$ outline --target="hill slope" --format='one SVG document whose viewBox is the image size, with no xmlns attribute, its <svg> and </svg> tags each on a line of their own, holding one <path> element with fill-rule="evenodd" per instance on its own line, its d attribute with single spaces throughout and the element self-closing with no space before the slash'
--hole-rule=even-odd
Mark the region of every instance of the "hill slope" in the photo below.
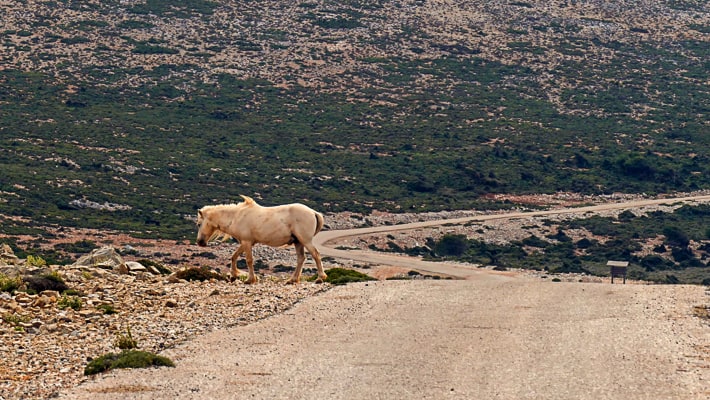
<svg viewBox="0 0 710 400">
<path fill-rule="evenodd" d="M 0 214 L 22 216 L 27 221 L 142 231 L 183 238 L 195 209 L 207 203 L 233 201 L 240 192 L 264 198 L 268 205 L 297 199 L 329 211 L 381 209 L 433 210 L 490 206 L 482 194 L 575 191 L 584 193 L 689 191 L 709 187 L 707 117 L 710 104 L 707 83 L 710 16 L 706 2 L 690 0 L 601 2 L 595 1 L 318 1 L 214 2 L 148 0 L 87 2 L 4 1 L 0 17 L 1 56 L 0 103 Z M 5 221 L 6 229 L 25 230 L 22 220 Z"/>
</svg>

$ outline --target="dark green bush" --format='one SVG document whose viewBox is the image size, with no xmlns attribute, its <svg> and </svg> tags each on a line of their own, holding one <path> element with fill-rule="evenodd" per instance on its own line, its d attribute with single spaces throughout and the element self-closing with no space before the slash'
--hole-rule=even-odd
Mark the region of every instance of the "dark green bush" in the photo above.
<svg viewBox="0 0 710 400">
<path fill-rule="evenodd" d="M 435 244 L 434 251 L 437 255 L 444 256 L 455 256 L 453 257 L 462 256 L 467 251 L 469 246 L 468 241 L 465 235 L 451 234 L 446 234 Z"/>
<path fill-rule="evenodd" d="M 548 247 L 549 243 L 537 237 L 537 236 L 532 235 L 522 240 L 522 244 L 528 246 L 542 248 Z"/>
<path fill-rule="evenodd" d="M 26 285 L 28 292 L 39 293 L 46 290 L 53 290 L 61 293 L 69 289 L 63 279 L 56 274 L 43 274 L 39 276 L 25 276 L 23 279 Z"/>
<path fill-rule="evenodd" d="M 349 283 L 360 282 L 372 281 L 376 280 L 376 279 L 368 275 L 361 273 L 357 271 L 343 268 L 333 268 L 325 271 L 328 276 L 325 282 L 330 283 L 336 285 L 344 285 Z M 310 281 L 315 280 L 318 276 L 314 276 L 308 280 Z"/>
<path fill-rule="evenodd" d="M 55 249 L 77 254 L 89 253 L 93 250 L 100 247 L 93 241 L 84 239 L 73 243 L 61 243 L 54 245 Z"/>
<path fill-rule="evenodd" d="M 587 272 L 582 266 L 581 262 L 577 259 L 573 259 L 571 260 L 563 260 L 562 265 L 551 269 L 550 272 L 555 273 L 585 273 Z"/>
<path fill-rule="evenodd" d="M 668 261 L 665 259 L 657 255 L 647 255 L 640 260 L 640 265 L 646 269 L 646 271 L 653 271 L 657 269 L 664 269 L 669 266 L 673 266 L 673 263 Z"/>
<path fill-rule="evenodd" d="M 596 242 L 586 238 L 581 238 L 576 244 L 577 248 L 584 249 L 591 247 L 591 246 Z"/>
<path fill-rule="evenodd" d="M 84 375 L 91 375 L 107 371 L 108 370 L 118 368 L 146 368 L 152 366 L 162 366 L 175 367 L 174 363 L 169 359 L 165 357 L 156 355 L 148 352 L 136 350 L 127 350 L 118 354 L 110 353 L 97 358 L 89 362 L 84 371 Z"/>
<path fill-rule="evenodd" d="M 679 228 L 674 226 L 667 226 L 663 228 L 663 233 L 666 237 L 666 242 L 672 246 L 688 247 L 690 240 L 686 233 Z"/>
<path fill-rule="evenodd" d="M 197 280 L 198 281 L 204 281 L 212 279 L 225 280 L 224 276 L 218 273 L 213 271 L 207 267 L 190 267 L 177 272 L 176 275 L 177 278 L 186 280 L 191 281 Z"/>
</svg>

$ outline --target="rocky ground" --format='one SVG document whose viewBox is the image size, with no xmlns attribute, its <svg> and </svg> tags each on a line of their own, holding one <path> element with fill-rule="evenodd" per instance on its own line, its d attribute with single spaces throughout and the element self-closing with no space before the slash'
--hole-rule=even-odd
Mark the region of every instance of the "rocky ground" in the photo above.
<svg viewBox="0 0 710 400">
<path fill-rule="evenodd" d="M 179 281 L 171 283 L 163 277 L 107 273 L 89 277 L 91 273 L 59 270 L 71 288 L 80 292 L 81 308 L 63 307 L 64 300 L 57 292 L 47 291 L 35 295 L 3 293 L 0 299 L 0 313 L 4 317 L 0 326 L 0 348 L 5 356 L 0 359 L 0 398 L 47 398 L 60 389 L 75 385 L 83 379 L 84 368 L 91 359 L 112 352 L 120 352 L 116 346 L 118 338 L 130 334 L 141 350 L 157 352 L 220 327 L 244 325 L 283 311 L 302 299 L 327 289 L 328 285 L 303 284 L 287 286 L 279 278 L 262 278 L 261 284 L 249 286 L 221 281 Z M 108 304 L 115 314 L 107 314 L 102 307 Z"/>
<path fill-rule="evenodd" d="M 286 310 L 305 298 L 326 291 L 330 286 L 305 282 L 294 286 L 283 285 L 295 260 L 293 250 L 256 246 L 255 257 L 271 267 L 261 271 L 261 282 L 255 286 L 213 279 L 202 282 L 181 280 L 169 275 L 160 275 L 139 271 L 131 272 L 88 266 L 52 266 L 34 272 L 54 270 L 76 294 L 65 298 L 52 289 L 35 294 L 1 292 L 0 297 L 0 348 L 5 356 L 0 359 L 0 399 L 21 398 L 47 398 L 64 388 L 71 387 L 84 380 L 83 370 L 89 360 L 109 352 L 118 352 L 117 340 L 130 334 L 142 350 L 158 352 L 214 330 L 237 325 L 245 325 Z M 71 242 L 91 238 L 104 246 L 114 246 L 124 254 L 125 261 L 148 259 L 165 263 L 174 271 L 190 266 L 207 266 L 226 274 L 226 265 L 234 248 L 234 243 L 214 243 L 206 250 L 187 243 L 137 239 L 124 235 L 78 230 L 62 230 L 54 233 L 54 239 L 41 245 L 49 248 L 58 242 Z M 366 216 L 346 213 L 327 216 L 328 229 L 341 229 L 371 225 L 392 225 L 411 222 L 473 215 L 473 210 L 422 214 L 374 214 Z M 436 237 L 453 232 L 477 236 L 476 230 L 458 224 L 397 233 L 366 236 L 350 239 L 340 245 L 360 248 L 383 247 L 391 239 L 404 248 L 421 244 L 429 237 Z M 555 228 L 519 219 L 486 222 L 485 240 L 498 242 L 525 237 L 535 230 Z M 547 204 L 560 205 L 587 204 L 609 200 L 580 198 L 559 195 L 554 198 L 515 199 L 522 204 Z M 407 274 L 408 270 L 393 268 L 380 269 L 356 265 L 378 278 Z M 325 259 L 325 268 L 339 266 L 354 267 L 352 261 Z M 574 275 L 562 280 L 601 282 L 604 278 Z M 646 212 L 662 208 L 667 211 L 672 206 L 655 206 L 634 212 Z M 9 274 L 18 267 L 6 267 L 0 271 Z M 545 277 L 543 273 L 523 272 L 530 275 Z M 548 220 L 565 216 L 546 216 Z M 25 266 L 27 260 L 16 260 Z M 540 237 L 548 232 L 536 232 Z M 71 299 L 81 302 L 78 307 Z"/>
</svg>

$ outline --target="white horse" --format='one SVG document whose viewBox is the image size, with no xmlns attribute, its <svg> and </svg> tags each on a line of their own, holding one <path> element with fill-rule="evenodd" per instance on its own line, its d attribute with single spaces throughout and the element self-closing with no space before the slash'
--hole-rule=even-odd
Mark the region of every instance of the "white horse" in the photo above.
<svg viewBox="0 0 710 400">
<path fill-rule="evenodd" d="M 306 206 L 298 203 L 269 207 L 261 207 L 252 198 L 242 195 L 244 202 L 236 204 L 205 206 L 198 211 L 197 223 L 199 227 L 197 238 L 197 246 L 206 246 L 208 241 L 220 234 L 231 236 L 239 242 L 239 246 L 231 258 L 231 274 L 236 279 L 239 274 L 236 264 L 237 258 L 244 252 L 249 270 L 249 275 L 246 283 L 252 284 L 257 281 L 253 266 L 252 246 L 259 243 L 275 247 L 293 244 L 297 254 L 297 265 L 294 274 L 286 283 L 299 283 L 305 256 L 304 248 L 308 250 L 316 264 L 318 273 L 317 283 L 323 282 L 327 277 L 323 270 L 319 252 L 312 243 L 312 238 L 323 228 L 324 218 L 321 214 Z"/>
</svg>

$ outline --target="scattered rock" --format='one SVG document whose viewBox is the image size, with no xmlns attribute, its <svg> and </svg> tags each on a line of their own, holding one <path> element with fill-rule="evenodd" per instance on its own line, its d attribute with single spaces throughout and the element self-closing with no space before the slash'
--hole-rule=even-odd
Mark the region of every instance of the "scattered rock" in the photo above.
<svg viewBox="0 0 710 400">
<path fill-rule="evenodd" d="M 52 290 L 45 290 L 40 293 L 40 295 L 55 299 L 59 299 L 61 296 L 61 295 L 58 291 Z"/>
<path fill-rule="evenodd" d="M 72 266 L 75 267 L 93 267 L 106 269 L 121 273 L 128 273 L 128 268 L 123 259 L 112 246 L 105 246 L 94 250 L 90 253 L 79 258 Z"/>
<path fill-rule="evenodd" d="M 0 266 L 9 265 L 15 265 L 19 264 L 19 259 L 14 253 L 11 247 L 5 243 L 0 246 Z"/>
<path fill-rule="evenodd" d="M 145 266 L 138 262 L 134 261 L 126 261 L 125 264 L 127 268 L 127 272 L 130 273 L 144 272 L 148 272 L 148 270 Z"/>
</svg>

